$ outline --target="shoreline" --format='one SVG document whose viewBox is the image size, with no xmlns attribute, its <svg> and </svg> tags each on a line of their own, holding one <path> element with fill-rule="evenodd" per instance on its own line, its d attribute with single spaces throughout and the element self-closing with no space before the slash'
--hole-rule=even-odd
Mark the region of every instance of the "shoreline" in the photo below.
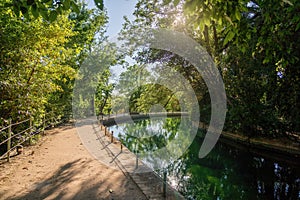
<svg viewBox="0 0 300 200">
<path fill-rule="evenodd" d="M 268 152 L 257 152 L 260 153 L 273 153 L 280 154 L 280 156 L 285 156 L 297 158 L 300 158 L 300 143 L 291 140 L 287 138 L 277 138 L 255 137 L 250 137 L 237 133 L 233 133 L 226 131 L 222 131 L 220 138 L 221 140 L 234 146 L 239 145 L 243 148 L 247 147 L 249 150 L 249 148 L 256 151 L 263 150 Z M 131 113 L 133 114 L 115 116 L 113 115 L 105 119 L 99 119 L 100 123 L 106 126 L 110 126 L 116 123 L 114 118 L 117 118 L 117 123 L 125 123 L 132 120 L 136 120 L 147 119 L 151 117 L 159 117 L 163 116 L 174 117 L 178 117 L 183 115 L 187 115 L 187 113 L 173 112 L 175 113 L 146 113 L 148 114 Z M 200 129 L 207 129 L 208 125 L 202 122 L 196 123 L 198 122 L 192 122 L 194 126 L 198 127 Z"/>
<path fill-rule="evenodd" d="M 267 152 L 279 154 L 282 156 L 288 156 L 293 157 L 300 158 L 300 144 L 292 141 L 287 138 L 272 138 L 258 137 L 248 138 L 247 136 L 237 133 L 231 133 L 226 131 L 222 131 L 222 134 L 220 135 L 220 139 L 225 140 L 226 140 L 230 143 L 233 143 L 239 145 L 243 145 L 243 146 L 251 149 L 260 150 L 266 150 Z M 198 128 L 207 130 L 208 126 L 208 125 L 202 122 L 199 122 Z"/>
<path fill-rule="evenodd" d="M 222 140 L 227 140 L 227 143 L 234 143 L 238 145 L 242 145 L 252 149 L 261 150 L 266 150 L 267 152 L 279 154 L 292 157 L 300 158 L 300 144 L 287 138 L 275 138 L 257 137 L 247 138 L 249 137 L 239 133 L 234 133 L 223 131 L 219 138 Z M 137 120 L 146 119 L 152 117 L 159 117 L 163 116 L 172 117 L 178 117 L 183 115 L 187 115 L 187 113 L 173 112 L 175 113 L 150 113 L 144 114 L 134 113 L 126 115 L 113 116 L 113 115 L 105 119 L 99 119 L 100 123 L 106 126 L 110 126 L 116 123 L 114 118 L 117 118 L 117 123 L 125 123 L 132 120 Z M 208 125 L 202 122 L 196 123 L 198 122 L 193 122 L 194 125 L 200 129 L 207 129 Z"/>
</svg>

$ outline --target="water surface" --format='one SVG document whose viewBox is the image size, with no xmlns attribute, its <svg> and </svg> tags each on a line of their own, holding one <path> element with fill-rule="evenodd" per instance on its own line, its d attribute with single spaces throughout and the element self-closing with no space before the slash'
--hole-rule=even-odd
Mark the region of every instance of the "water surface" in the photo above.
<svg viewBox="0 0 300 200">
<path fill-rule="evenodd" d="M 203 159 L 198 158 L 199 150 L 205 134 L 205 130 L 199 130 L 191 145 L 176 161 L 169 163 L 166 169 L 155 169 L 158 174 L 162 175 L 163 170 L 167 171 L 169 184 L 176 189 L 188 199 L 226 199 L 230 200 L 241 199 L 266 199 L 268 200 L 273 199 L 280 200 L 293 199 L 300 200 L 300 162 L 296 158 L 279 156 L 266 152 L 256 152 L 249 149 L 226 143 L 220 140 L 211 152 Z M 162 119 L 147 119 L 134 122 L 136 123 L 123 124 L 109 127 L 121 141 L 126 146 L 133 152 L 154 152 L 163 147 L 169 142 L 178 139 L 184 129 L 187 138 L 191 128 L 189 123 L 185 122 L 189 119 L 171 118 L 166 118 Z M 184 128 L 179 129 L 180 123 Z M 150 164 L 149 160 L 144 162 Z M 180 138 L 184 144 L 184 139 Z"/>
</svg>

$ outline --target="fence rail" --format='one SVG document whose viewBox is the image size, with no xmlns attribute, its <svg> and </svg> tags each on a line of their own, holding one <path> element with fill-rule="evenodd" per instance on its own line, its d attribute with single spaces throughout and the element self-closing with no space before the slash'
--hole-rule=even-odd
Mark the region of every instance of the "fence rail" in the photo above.
<svg viewBox="0 0 300 200">
<path fill-rule="evenodd" d="M 48 118 L 44 117 L 40 125 L 38 126 L 33 125 L 33 119 L 34 118 L 30 117 L 29 118 L 18 122 L 12 123 L 11 119 L 7 120 L 9 121 L 7 126 L 0 129 L 0 133 L 6 132 L 7 138 L 0 142 L 0 146 L 5 144 L 6 142 L 7 150 L 4 154 L 0 155 L 0 160 L 6 157 L 8 163 L 10 160 L 11 155 L 9 154 L 19 147 L 21 147 L 24 142 L 29 141 L 31 144 L 31 139 L 38 134 L 39 134 L 51 126 L 53 126 L 61 122 L 56 117 L 52 117 Z M 29 127 L 16 133 L 13 133 L 12 128 L 21 124 L 28 122 L 29 120 Z M 20 139 L 16 142 L 17 143 L 12 145 L 12 139 L 17 138 L 15 137 L 20 137 Z"/>
</svg>

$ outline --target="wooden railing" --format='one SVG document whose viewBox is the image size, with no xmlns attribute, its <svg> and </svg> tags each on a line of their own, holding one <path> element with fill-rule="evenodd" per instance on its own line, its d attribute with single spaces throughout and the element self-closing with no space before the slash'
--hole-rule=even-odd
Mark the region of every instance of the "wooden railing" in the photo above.
<svg viewBox="0 0 300 200">
<path fill-rule="evenodd" d="M 54 126 L 61 122 L 59 119 L 58 121 L 56 117 L 47 117 L 49 118 L 44 117 L 44 118 L 38 127 L 33 124 L 33 119 L 34 118 L 30 117 L 29 118 L 22 121 L 17 122 L 13 123 L 11 119 L 8 120 L 8 125 L 4 127 L 1 127 L 0 132 L 0 134 L 5 135 L 6 135 L 6 139 L 0 142 L 0 147 L 6 144 L 6 152 L 1 155 L 0 156 L 0 160 L 6 157 L 8 162 L 10 161 L 11 153 L 15 150 L 22 149 L 25 142 L 29 141 L 29 144 L 31 144 L 32 138 L 42 132 L 44 133 L 45 129 L 49 128 L 50 126 Z M 29 127 L 19 131 L 15 133 L 12 130 L 13 127 L 16 127 L 25 123 L 29 121 Z M 14 141 L 14 143 L 11 142 Z"/>
</svg>

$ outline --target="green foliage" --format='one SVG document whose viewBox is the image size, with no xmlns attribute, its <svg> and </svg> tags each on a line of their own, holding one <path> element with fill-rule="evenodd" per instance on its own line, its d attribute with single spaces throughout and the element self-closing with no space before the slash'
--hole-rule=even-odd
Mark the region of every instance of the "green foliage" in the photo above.
<svg viewBox="0 0 300 200">
<path fill-rule="evenodd" d="M 135 101 L 136 109 L 136 111 L 141 112 L 147 113 L 148 112 L 160 112 L 164 111 L 159 108 L 163 109 L 168 112 L 175 111 L 180 111 L 180 108 L 178 100 L 174 94 L 171 90 L 161 85 L 157 84 L 148 84 L 141 87 L 141 93 Z M 157 106 L 160 105 L 157 109 L 156 111 L 155 108 Z"/>
<path fill-rule="evenodd" d="M 117 96 L 119 101 L 115 103 L 124 105 L 128 104 L 129 112 L 141 112 L 145 113 L 150 112 L 162 112 L 163 110 L 171 112 L 172 111 L 178 111 L 181 109 L 177 98 L 179 94 L 176 96 L 174 91 L 172 91 L 163 84 L 159 84 L 159 82 L 155 81 L 156 77 L 150 75 L 150 71 L 144 66 L 140 66 L 136 64 L 137 65 L 130 66 L 125 72 L 121 73 L 120 77 L 119 82 L 116 86 L 118 92 Z M 175 91 L 176 89 L 177 85 L 173 83 Z M 122 109 L 122 107 L 119 108 Z"/>
<path fill-rule="evenodd" d="M 98 34 L 100 41 L 103 37 L 104 31 L 103 27 L 107 21 L 105 13 L 95 10 L 88 10 L 84 4 L 78 4 L 80 11 L 77 13 L 66 11 L 56 17 L 56 20 L 51 23 L 38 16 L 36 19 L 28 18 L 18 18 L 9 7 L 0 7 L 0 40 L 1 44 L 0 53 L 0 78 L 1 102 L 0 106 L 1 114 L 1 125 L 7 119 L 11 118 L 15 122 L 32 116 L 36 122 L 40 122 L 46 112 L 50 112 L 58 118 L 67 117 L 71 117 L 71 104 L 74 80 L 79 67 L 85 59 L 95 39 L 95 34 Z"/>
<path fill-rule="evenodd" d="M 293 5 L 285 4 L 279 1 L 271 4 L 262 1 L 258 1 L 248 6 L 248 14 L 242 14 L 244 16 L 236 26 L 239 30 L 239 37 L 244 38 L 240 43 L 240 38 L 237 42 L 233 42 L 222 50 L 227 53 L 219 57 L 221 61 L 220 65 L 223 69 L 224 80 L 226 83 L 230 106 L 228 118 L 229 125 L 251 135 L 259 133 L 268 134 L 274 136 L 279 133 L 299 131 L 299 121 L 298 108 L 299 90 L 299 85 L 298 80 L 300 76 L 298 68 L 299 62 L 299 55 L 296 55 L 299 48 L 299 32 L 295 32 L 299 19 L 296 15 L 300 3 L 293 2 Z M 288 91 L 287 88 L 293 88 Z"/>
<path fill-rule="evenodd" d="M 94 0 L 94 2 L 97 8 L 100 8 L 98 9 L 103 10 L 104 4 L 103 5 L 103 0 Z"/>
<path fill-rule="evenodd" d="M 111 106 L 111 100 L 112 92 L 114 88 L 115 85 L 114 84 L 109 82 L 109 78 L 111 77 L 111 74 L 109 69 L 105 69 L 100 75 L 98 84 L 96 89 L 95 98 L 95 102 L 97 115 L 110 114 Z"/>
<path fill-rule="evenodd" d="M 107 112 L 109 107 L 111 93 L 114 87 L 114 84 L 109 83 L 110 73 L 109 67 L 116 64 L 116 50 L 114 44 L 106 42 L 100 41 L 101 42 L 96 42 L 91 46 L 90 51 L 88 55 L 84 61 L 79 71 L 77 79 L 74 86 L 73 109 L 76 118 L 80 118 L 94 115 L 96 110 L 96 114 L 98 115 L 102 112 Z"/>
<path fill-rule="evenodd" d="M 142 89 L 143 89 L 141 86 L 146 83 L 150 76 L 150 73 L 143 66 L 133 65 L 128 67 L 126 71 L 121 73 L 120 76 L 118 83 L 116 85 L 116 90 L 118 91 L 114 98 L 117 98 L 118 101 L 113 104 L 117 103 L 124 106 L 114 106 L 114 112 L 119 112 L 123 109 L 123 112 L 138 112 L 137 106 L 137 102 L 139 98 L 142 93 Z M 117 107 L 121 108 L 119 109 L 121 110 L 117 110 Z"/>
<path fill-rule="evenodd" d="M 65 64 L 66 60 L 74 51 L 63 47 L 68 41 L 68 37 L 72 37 L 75 33 L 68 27 L 73 27 L 73 23 L 69 21 L 66 15 L 61 15 L 59 20 L 54 23 L 50 24 L 39 19 L 29 23 L 20 20 L 12 16 L 10 10 L 1 12 L 1 35 L 0 39 L 2 44 L 1 49 L 0 67 L 1 67 L 0 79 L 1 83 L 1 118 L 7 119 L 11 117 L 14 121 L 31 116 L 38 116 L 44 113 L 44 108 L 49 94 L 62 89 L 59 85 L 55 84 L 55 81 L 60 79 L 62 75 L 69 78 L 74 78 L 76 71 L 71 67 Z"/>
<path fill-rule="evenodd" d="M 16 16 L 19 17 L 19 16 L 23 16 L 28 19 L 32 19 L 31 18 L 32 15 L 36 20 L 40 16 L 45 20 L 52 22 L 56 20 L 58 16 L 64 14 L 69 11 L 71 10 L 73 12 L 80 13 L 80 6 L 78 2 L 78 0 L 4 0 L 4 1 L 0 6 L 2 7 L 11 8 Z M 101 0 L 95 0 L 95 5 L 101 10 L 103 10 L 103 1 Z"/>
<path fill-rule="evenodd" d="M 97 34 L 99 40 L 104 38 L 104 26 L 107 22 L 107 17 L 104 13 L 94 9 L 90 10 L 84 3 L 80 8 L 81 8 L 79 13 L 73 13 L 75 12 L 69 14 L 69 20 L 74 23 L 72 30 L 75 34 L 69 38 L 69 40 L 64 48 L 73 49 L 74 53 L 68 57 L 65 63 L 70 66 L 77 71 L 86 59 L 88 59 L 88 56 L 93 45 L 97 43 L 95 36 Z M 53 110 L 54 106 L 56 115 L 61 115 L 65 118 L 69 118 L 72 117 L 72 95 L 73 91 L 74 79 L 62 75 L 61 79 L 56 81 L 56 84 L 60 86 L 62 89 L 51 94 L 48 100 L 47 106 L 47 110 Z"/>
<path fill-rule="evenodd" d="M 226 129 L 242 132 L 250 136 L 260 135 L 269 136 L 278 136 L 290 132 L 300 132 L 300 107 L 299 84 L 300 74 L 299 67 L 300 61 L 298 52 L 300 47 L 299 36 L 300 18 L 298 14 L 300 6 L 299 1 L 278 1 L 274 2 L 264 1 L 227 1 L 211 0 L 207 1 L 193 0 L 184 1 L 170 0 L 161 2 L 140 0 L 137 4 L 135 13 L 136 19 L 132 22 L 126 21 L 122 32 L 127 38 L 134 29 L 138 30 L 142 27 L 150 27 L 155 28 L 162 27 L 184 32 L 205 47 L 215 61 L 222 75 L 226 88 L 228 103 L 229 107 L 226 122 Z M 193 68 L 183 60 L 168 52 L 153 50 L 149 50 L 139 54 L 140 63 L 153 63 L 157 61 L 161 61 L 175 68 L 188 80 L 197 94 L 201 109 L 201 118 L 210 120 L 210 101 L 207 89 L 200 76 L 193 72 Z"/>
</svg>

